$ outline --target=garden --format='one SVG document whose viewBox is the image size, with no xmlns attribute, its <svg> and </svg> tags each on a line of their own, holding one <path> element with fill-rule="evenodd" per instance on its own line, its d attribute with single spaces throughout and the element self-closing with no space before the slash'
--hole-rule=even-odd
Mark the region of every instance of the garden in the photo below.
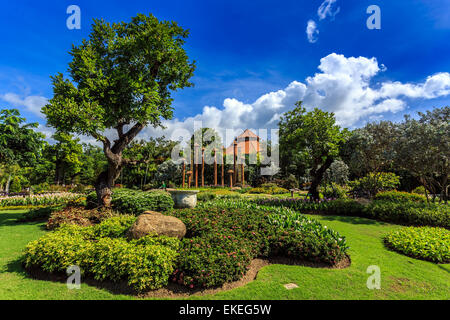
<svg viewBox="0 0 450 320">
<path fill-rule="evenodd" d="M 448 190 L 450 181 L 450 107 L 436 108 L 396 123 L 388 121 L 372 122 L 353 130 L 339 126 L 334 113 L 317 109 L 306 109 L 299 100 L 278 122 L 279 142 L 264 140 L 248 129 L 226 144 L 217 128 L 202 128 L 190 133 L 184 145 L 164 137 L 145 139 L 135 138 L 147 127 L 157 127 L 173 116 L 171 92 L 192 86 L 190 80 L 195 69 L 184 48 L 188 32 L 173 22 L 160 21 L 153 16 L 138 15 L 126 23 L 110 24 L 95 19 L 89 39 L 72 48 L 68 74 L 52 76 L 54 95 L 42 109 L 49 126 L 55 129 L 50 145 L 35 123 L 27 123 L 17 109 L 2 109 L 0 116 L 0 299 L 156 299 L 160 298 L 215 299 L 447 299 L 450 285 L 450 211 Z M 68 274 L 75 266 L 80 273 L 82 290 L 69 290 L 66 285 Z M 374 288 L 369 285 L 370 269 L 375 266 L 381 270 L 381 287 Z M 82 143 L 78 136 L 91 136 L 97 144 Z M 106 134 L 107 130 L 116 131 L 114 140 Z M 277 163 L 269 161 L 278 154 Z"/>
</svg>

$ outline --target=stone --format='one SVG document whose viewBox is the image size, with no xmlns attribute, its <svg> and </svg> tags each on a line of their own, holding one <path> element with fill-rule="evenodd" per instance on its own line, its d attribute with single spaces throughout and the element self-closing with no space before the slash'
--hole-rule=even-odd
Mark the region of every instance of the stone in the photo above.
<svg viewBox="0 0 450 320">
<path fill-rule="evenodd" d="M 295 288 L 298 288 L 298 285 L 294 283 L 287 283 L 289 284 L 285 284 L 284 286 L 287 290 L 291 290 Z"/>
<path fill-rule="evenodd" d="M 179 219 L 171 216 L 167 216 L 157 212 L 150 211 L 146 211 L 138 217 L 134 224 L 130 228 L 128 231 L 128 237 L 134 239 L 138 239 L 147 235 L 151 234 L 158 235 L 162 235 L 170 237 L 176 237 L 180 239 L 184 237 L 186 233 L 186 227 L 184 223 Z"/>
<path fill-rule="evenodd" d="M 197 203 L 197 194 L 200 190 L 185 190 L 167 189 L 167 190 L 171 195 L 174 202 L 174 207 L 177 208 L 195 208 L 195 207 Z"/>
</svg>

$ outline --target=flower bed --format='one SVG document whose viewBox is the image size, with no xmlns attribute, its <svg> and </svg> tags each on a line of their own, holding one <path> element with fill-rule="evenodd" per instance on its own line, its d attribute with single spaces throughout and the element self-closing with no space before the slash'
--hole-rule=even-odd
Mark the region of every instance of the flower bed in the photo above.
<svg viewBox="0 0 450 320">
<path fill-rule="evenodd" d="M 386 246 L 398 252 L 416 258 L 439 263 L 450 263 L 450 231 L 442 228 L 422 227 L 410 227 L 389 233 L 384 239 Z"/>
<path fill-rule="evenodd" d="M 252 259 L 258 257 L 282 256 L 296 258 L 303 260 L 334 265 L 345 257 L 348 248 L 344 237 L 315 221 L 288 209 L 265 207 L 246 201 L 217 200 L 213 202 L 203 202 L 198 208 L 173 211 L 171 214 L 179 218 L 187 225 L 187 238 L 182 240 L 180 253 L 178 260 L 177 268 L 171 278 L 172 281 L 191 287 L 208 287 L 219 286 L 226 282 L 238 280 L 245 274 Z"/>
<path fill-rule="evenodd" d="M 54 205 L 66 203 L 70 201 L 74 201 L 83 198 L 83 195 L 78 194 L 74 193 L 64 192 L 59 193 L 53 193 L 34 195 L 21 196 L 1 197 L 0 200 L 0 207 L 7 207 L 30 206 Z"/>
</svg>

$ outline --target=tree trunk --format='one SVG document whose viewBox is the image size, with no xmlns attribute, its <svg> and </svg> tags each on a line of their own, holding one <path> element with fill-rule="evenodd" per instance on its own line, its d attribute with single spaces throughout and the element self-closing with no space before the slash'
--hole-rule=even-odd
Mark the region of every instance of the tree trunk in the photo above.
<svg viewBox="0 0 450 320">
<path fill-rule="evenodd" d="M 111 205 L 111 200 L 112 190 L 115 180 L 119 177 L 122 167 L 113 165 L 110 164 L 107 170 L 101 173 L 97 179 L 95 187 L 97 195 L 98 206 L 108 207 L 112 206 Z"/>
<path fill-rule="evenodd" d="M 327 169 L 329 168 L 332 163 L 334 159 L 328 156 L 324 164 L 319 168 L 311 172 L 312 179 L 311 184 L 309 191 L 310 196 L 311 195 L 312 200 L 318 200 L 320 199 L 320 195 L 318 189 L 323 179 L 324 174 Z"/>
<path fill-rule="evenodd" d="M 9 194 L 9 190 L 11 181 L 12 179 L 11 174 L 9 174 L 8 177 L 8 179 L 6 183 L 5 190 L 6 194 Z"/>
</svg>

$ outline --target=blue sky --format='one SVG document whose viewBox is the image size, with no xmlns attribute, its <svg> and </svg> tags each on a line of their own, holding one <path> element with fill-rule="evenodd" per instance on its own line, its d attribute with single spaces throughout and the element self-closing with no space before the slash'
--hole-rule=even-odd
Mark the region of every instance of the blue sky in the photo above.
<svg viewBox="0 0 450 320">
<path fill-rule="evenodd" d="M 356 127 L 371 119 L 401 119 L 403 114 L 450 104 L 450 86 L 448 75 L 450 71 L 450 0 L 410 0 L 406 1 L 354 0 L 325 0 L 330 6 L 330 15 L 320 21 L 318 10 L 324 0 L 196 1 L 87 1 L 75 0 L 71 1 L 26 1 L 2 3 L 0 13 L 0 35 L 3 43 L 0 52 L 0 107 L 17 107 L 28 120 L 45 124 L 45 119 L 39 116 L 35 108 L 53 95 L 49 76 L 66 70 L 70 58 L 67 53 L 73 43 L 77 44 L 88 35 L 92 18 L 102 18 L 111 22 L 126 20 L 138 13 L 152 13 L 160 19 L 174 20 L 191 31 L 186 48 L 190 57 L 198 63 L 193 81 L 195 86 L 174 94 L 175 121 L 167 122 L 169 131 L 176 127 L 188 127 L 194 118 L 223 128 L 235 110 L 237 119 L 233 119 L 231 126 L 273 127 L 280 113 L 291 108 L 296 97 L 305 100 L 308 107 L 317 106 L 337 113 L 343 126 Z M 76 3 L 81 9 L 81 30 L 66 29 L 66 7 Z M 381 30 L 370 30 L 366 27 L 367 7 L 374 4 L 381 8 Z M 319 33 L 315 43 L 308 42 L 306 27 L 309 20 L 316 22 Z M 380 69 L 355 74 L 357 69 L 374 68 L 375 63 Z M 336 86 L 347 78 L 345 72 L 351 74 L 348 86 Z M 245 112 L 266 114 L 258 118 L 247 117 Z M 366 100 L 373 90 L 377 91 L 376 97 Z M 384 83 L 397 85 L 382 90 Z M 154 130 L 147 130 L 148 135 L 159 134 Z M 351 57 L 364 58 L 355 62 Z M 427 78 L 438 74 L 427 83 Z M 273 95 L 282 97 L 274 100 Z"/>
</svg>

